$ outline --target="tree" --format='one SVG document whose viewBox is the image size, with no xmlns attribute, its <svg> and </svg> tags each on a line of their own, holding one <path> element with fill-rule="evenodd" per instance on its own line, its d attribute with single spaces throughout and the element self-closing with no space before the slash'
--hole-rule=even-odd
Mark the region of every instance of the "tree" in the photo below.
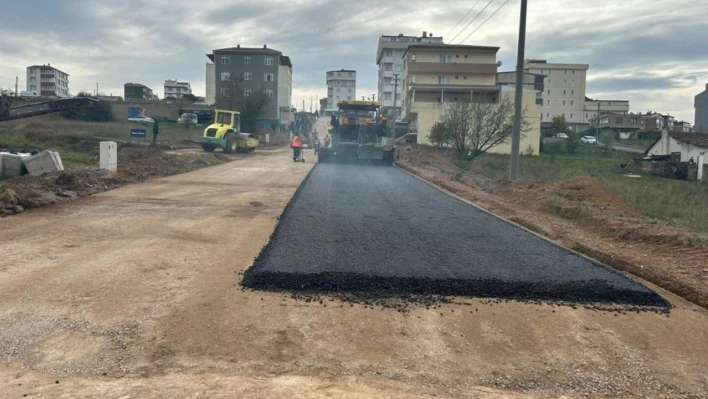
<svg viewBox="0 0 708 399">
<path fill-rule="evenodd" d="M 8 89 L 0 88 L 0 96 L 8 96 L 8 97 L 16 95 L 14 89 L 10 88 Z"/>
<path fill-rule="evenodd" d="M 181 98 L 182 101 L 189 102 L 193 103 L 198 101 L 198 99 L 194 94 L 188 93 L 190 94 L 184 94 Z"/>
<path fill-rule="evenodd" d="M 575 153 L 576 149 L 578 148 L 580 144 L 579 139 L 579 135 L 576 133 L 569 133 L 568 135 L 568 139 L 565 140 L 566 149 L 568 153 Z"/>
<path fill-rule="evenodd" d="M 441 119 L 450 132 L 451 143 L 460 158 L 465 158 L 471 161 L 478 156 L 497 146 L 510 141 L 513 128 L 514 105 L 508 97 L 504 97 L 495 103 L 469 102 L 461 102 L 451 103 L 446 109 Z M 528 129 L 528 122 L 524 119 L 525 109 L 522 114 L 522 133 Z"/>
<path fill-rule="evenodd" d="M 558 116 L 554 116 L 552 120 L 551 131 L 553 134 L 560 133 L 566 133 L 570 132 L 570 129 L 566 121 L 564 116 L 560 115 Z"/>
<path fill-rule="evenodd" d="M 220 94 L 217 99 L 216 106 L 219 108 L 240 111 L 241 130 L 247 132 L 255 132 L 257 122 L 261 119 L 266 108 L 270 103 L 271 99 L 269 95 L 262 89 L 251 91 L 249 96 L 246 96 L 243 89 L 243 78 L 233 77 L 221 81 Z"/>
<path fill-rule="evenodd" d="M 443 122 L 436 122 L 431 129 L 429 139 L 433 143 L 440 149 L 448 146 L 452 140 L 452 136 L 450 128 Z"/>
</svg>

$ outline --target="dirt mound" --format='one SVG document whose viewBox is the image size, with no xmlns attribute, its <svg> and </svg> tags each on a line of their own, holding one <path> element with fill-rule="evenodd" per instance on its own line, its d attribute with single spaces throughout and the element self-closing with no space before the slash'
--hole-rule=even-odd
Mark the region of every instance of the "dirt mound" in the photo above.
<svg viewBox="0 0 708 399">
<path fill-rule="evenodd" d="M 266 146 L 277 147 L 284 146 L 289 144 L 289 140 L 287 136 L 283 134 L 278 133 L 270 129 L 260 127 L 253 133 L 258 136 L 261 142 L 261 145 Z M 269 133 L 269 143 L 265 144 L 265 135 Z"/>
<path fill-rule="evenodd" d="M 99 170 L 94 167 L 78 167 L 63 171 L 39 176 L 24 175 L 0 184 L 0 217 L 21 213 L 27 210 L 55 204 L 116 188 L 130 183 L 187 172 L 204 167 L 228 162 L 233 159 L 223 154 L 202 153 L 188 154 L 172 154 L 146 148 L 129 148 L 125 151 L 119 151 L 118 174 Z"/>
<path fill-rule="evenodd" d="M 586 176 L 577 176 L 570 179 L 558 183 L 554 185 L 553 189 L 558 194 L 571 201 L 580 201 L 587 202 L 602 206 L 611 207 L 624 210 L 632 210 L 632 207 L 620 197 L 609 189 L 596 179 Z"/>
</svg>

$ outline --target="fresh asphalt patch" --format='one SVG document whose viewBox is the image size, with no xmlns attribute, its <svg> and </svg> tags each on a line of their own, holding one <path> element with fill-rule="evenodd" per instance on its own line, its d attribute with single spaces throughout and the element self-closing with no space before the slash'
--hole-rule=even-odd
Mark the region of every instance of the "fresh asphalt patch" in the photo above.
<svg viewBox="0 0 708 399">
<path fill-rule="evenodd" d="M 394 298 L 415 301 L 420 298 L 474 297 L 557 302 L 572 304 L 615 304 L 644 307 L 669 308 L 668 302 L 648 288 L 605 266 L 587 259 L 443 193 L 394 167 L 361 165 L 319 164 L 311 172 L 286 208 L 269 242 L 251 267 L 244 273 L 242 285 L 247 288 L 271 291 L 286 291 L 301 294 L 328 294 L 374 302 L 381 298 Z"/>
</svg>

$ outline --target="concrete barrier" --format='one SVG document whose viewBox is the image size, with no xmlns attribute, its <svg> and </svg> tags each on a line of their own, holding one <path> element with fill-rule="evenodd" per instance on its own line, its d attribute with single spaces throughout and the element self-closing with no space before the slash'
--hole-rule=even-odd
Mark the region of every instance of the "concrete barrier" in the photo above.
<svg viewBox="0 0 708 399">
<path fill-rule="evenodd" d="M 15 177 L 23 175 L 28 173 L 26 168 L 23 162 L 23 158 L 26 158 L 30 156 L 29 154 L 20 154 L 0 153 L 0 164 L 2 165 L 0 168 L 1 172 L 0 173 L 3 177 Z"/>
<path fill-rule="evenodd" d="M 44 151 L 40 153 L 26 158 L 22 160 L 30 175 L 41 175 L 45 173 L 49 173 L 64 170 L 59 154 L 57 152 L 49 151 Z"/>
<path fill-rule="evenodd" d="M 104 169 L 113 172 L 117 172 L 117 143 L 110 141 L 101 141 L 100 144 L 100 169 Z"/>
</svg>

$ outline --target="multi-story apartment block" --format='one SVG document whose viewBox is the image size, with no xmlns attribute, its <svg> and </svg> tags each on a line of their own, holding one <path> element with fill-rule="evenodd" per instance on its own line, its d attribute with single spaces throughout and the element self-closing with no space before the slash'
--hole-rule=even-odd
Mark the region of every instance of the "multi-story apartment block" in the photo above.
<svg viewBox="0 0 708 399">
<path fill-rule="evenodd" d="M 549 63 L 545 60 L 532 60 L 525 60 L 524 70 L 530 73 L 544 75 L 544 91 L 541 96 L 543 100 L 543 113 L 541 121 L 543 127 L 550 126 L 554 116 L 564 116 L 571 130 L 576 131 L 581 131 L 588 126 L 589 122 L 585 115 L 586 73 L 589 68 L 589 64 Z"/>
<path fill-rule="evenodd" d="M 434 36 L 424 31 L 420 37 L 414 36 L 405 36 L 401 33 L 396 36 L 380 36 L 379 39 L 376 59 L 376 63 L 378 67 L 378 98 L 382 105 L 382 112 L 391 112 L 395 106 L 394 119 L 400 119 L 403 88 L 402 87 L 403 54 L 409 45 L 414 44 L 443 44 L 443 38 Z"/>
<path fill-rule="evenodd" d="M 691 133 L 694 131 L 692 126 L 689 122 L 683 121 L 676 121 L 674 124 L 672 131 L 676 133 Z"/>
<path fill-rule="evenodd" d="M 219 104 L 229 104 L 241 102 L 247 97 L 258 91 L 263 90 L 267 97 L 272 99 L 265 108 L 260 124 L 275 130 L 279 130 L 281 126 L 281 116 L 283 112 L 289 112 L 292 101 L 292 64 L 290 58 L 277 50 L 269 48 L 265 45 L 261 48 L 249 48 L 239 46 L 214 50 L 211 54 L 207 54 L 206 75 L 207 102 Z M 239 87 L 238 93 L 232 93 L 232 87 Z M 234 84 L 235 79 L 239 84 Z"/>
<path fill-rule="evenodd" d="M 330 71 L 326 71 L 327 95 L 327 105 L 326 114 L 330 114 L 337 111 L 337 105 L 340 100 L 356 100 L 356 71 L 352 70 L 340 69 L 342 70 Z"/>
<path fill-rule="evenodd" d="M 44 65 L 37 65 L 26 67 L 26 81 L 27 91 L 37 91 L 41 96 L 64 97 L 69 97 L 69 75 L 66 73 L 53 67 L 49 64 Z"/>
<path fill-rule="evenodd" d="M 696 132 L 708 133 L 708 85 L 707 83 L 704 91 L 695 96 L 694 106 L 695 108 L 695 116 L 694 123 Z"/>
<path fill-rule="evenodd" d="M 600 100 L 592 99 L 585 97 L 584 116 L 585 123 L 590 123 L 592 126 L 592 121 L 596 119 L 598 115 L 602 115 L 606 113 L 617 114 L 629 114 L 629 101 L 623 100 Z"/>
<path fill-rule="evenodd" d="M 409 46 L 404 53 L 402 110 L 403 120 L 409 122 L 409 131 L 417 136 L 417 144 L 430 144 L 430 131 L 434 124 L 441 119 L 447 107 L 452 103 L 465 101 L 478 102 L 497 102 L 501 99 L 513 101 L 514 95 L 514 81 L 504 84 L 497 84 L 497 61 L 496 57 L 499 47 L 435 44 L 415 44 Z M 537 154 L 540 147 L 540 115 L 542 106 L 537 104 L 536 96 L 538 92 L 534 87 L 525 87 L 522 99 L 528 128 L 521 141 L 521 150 Z M 509 153 L 511 146 L 510 141 L 491 149 L 490 152 Z"/>
<path fill-rule="evenodd" d="M 637 132 L 641 131 L 642 125 L 641 115 L 637 114 L 629 113 L 601 112 L 599 119 L 598 117 L 591 119 L 592 125 L 598 127 L 601 132 L 610 132 L 616 134 L 620 138 L 630 138 Z"/>
<path fill-rule="evenodd" d="M 187 94 L 192 94 L 191 86 L 189 82 L 180 82 L 176 80 L 166 80 L 164 84 L 164 94 L 163 99 L 171 98 L 178 99 Z"/>
<path fill-rule="evenodd" d="M 142 84 L 138 83 L 129 83 L 124 84 L 124 97 L 125 101 L 147 100 L 151 100 L 156 99 L 152 89 Z"/>
</svg>

